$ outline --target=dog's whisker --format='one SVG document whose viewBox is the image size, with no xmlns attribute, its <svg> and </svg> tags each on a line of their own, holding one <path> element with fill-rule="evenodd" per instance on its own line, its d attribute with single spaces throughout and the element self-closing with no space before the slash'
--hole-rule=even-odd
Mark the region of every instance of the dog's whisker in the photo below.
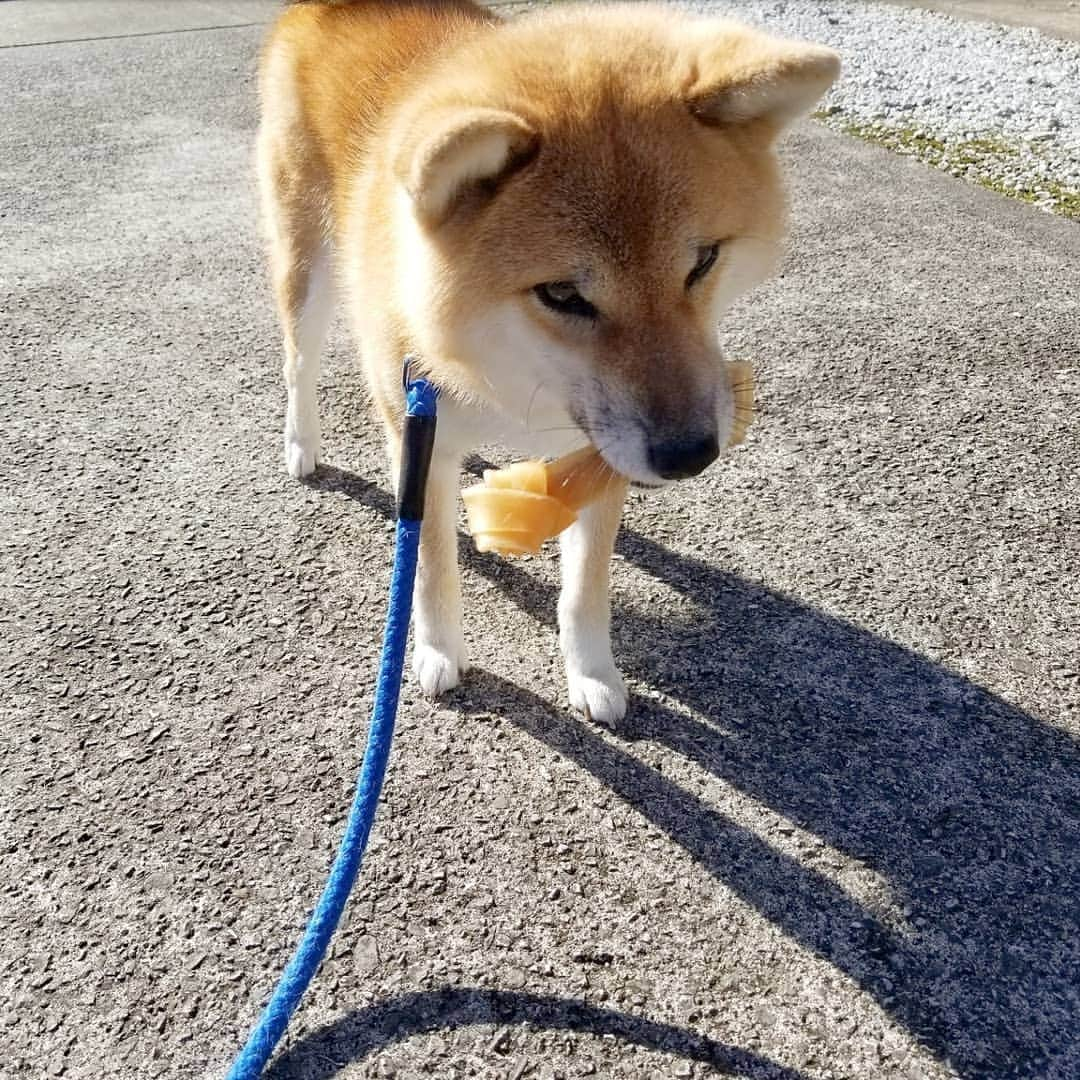
<svg viewBox="0 0 1080 1080">
<path fill-rule="evenodd" d="M 555 426 L 535 429 L 531 429 L 529 433 L 535 435 L 539 434 L 558 433 L 576 433 L 587 437 L 588 433 L 582 431 L 579 427 L 572 425 L 567 425 L 563 426 Z"/>
<path fill-rule="evenodd" d="M 535 402 L 536 398 L 541 390 L 544 386 L 547 380 L 542 380 L 537 383 L 530 397 L 526 411 L 524 423 L 526 431 L 530 431 L 530 423 L 531 411 Z"/>
</svg>

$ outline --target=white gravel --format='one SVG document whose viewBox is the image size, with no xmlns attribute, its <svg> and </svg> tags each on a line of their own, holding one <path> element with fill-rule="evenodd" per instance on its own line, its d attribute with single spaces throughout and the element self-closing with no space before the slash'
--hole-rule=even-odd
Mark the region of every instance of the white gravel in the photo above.
<svg viewBox="0 0 1080 1080">
<path fill-rule="evenodd" d="M 1080 43 L 1057 40 L 1032 29 L 960 21 L 941 14 L 868 3 L 845 3 L 820 0 L 697 0 L 686 5 L 694 10 L 726 13 L 783 33 L 827 43 L 842 53 L 843 75 L 822 106 L 825 120 L 832 126 L 874 138 L 971 179 L 1021 195 L 1042 206 L 1080 216 Z"/>
</svg>

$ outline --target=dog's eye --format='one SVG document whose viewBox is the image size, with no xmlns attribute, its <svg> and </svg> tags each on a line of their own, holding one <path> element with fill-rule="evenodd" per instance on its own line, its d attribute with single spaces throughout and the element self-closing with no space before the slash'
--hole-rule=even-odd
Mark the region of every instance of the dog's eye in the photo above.
<svg viewBox="0 0 1080 1080">
<path fill-rule="evenodd" d="M 533 292 L 546 307 L 560 313 L 594 320 L 598 315 L 597 308 L 583 297 L 572 282 L 551 282 L 535 286 Z"/>
<path fill-rule="evenodd" d="M 684 287 L 689 290 L 707 275 L 717 261 L 720 246 L 719 242 L 699 248 L 697 262 L 688 275 Z"/>
</svg>

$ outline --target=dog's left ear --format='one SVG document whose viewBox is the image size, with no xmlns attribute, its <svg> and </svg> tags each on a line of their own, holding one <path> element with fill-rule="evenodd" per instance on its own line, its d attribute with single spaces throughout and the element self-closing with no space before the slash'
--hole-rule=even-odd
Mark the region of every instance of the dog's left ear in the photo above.
<svg viewBox="0 0 1080 1080">
<path fill-rule="evenodd" d="M 777 38 L 734 24 L 722 24 L 700 46 L 685 99 L 693 115 L 709 126 L 725 126 L 758 122 L 775 135 L 798 117 L 809 112 L 837 77 L 840 69 L 839 55 L 827 47 L 800 41 Z"/>
<path fill-rule="evenodd" d="M 422 117 L 422 129 L 417 138 L 407 140 L 398 153 L 396 168 L 399 179 L 411 197 L 418 217 L 431 228 L 437 226 L 448 218 L 466 194 L 481 185 L 491 190 L 511 173 L 522 167 L 535 154 L 538 138 L 525 120 L 510 112 L 491 108 L 473 107 L 435 111 Z"/>
</svg>

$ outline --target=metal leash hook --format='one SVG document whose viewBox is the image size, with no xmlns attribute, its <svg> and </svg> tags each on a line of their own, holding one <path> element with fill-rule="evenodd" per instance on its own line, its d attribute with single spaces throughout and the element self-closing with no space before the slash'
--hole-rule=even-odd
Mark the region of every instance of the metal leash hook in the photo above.
<svg viewBox="0 0 1080 1080">
<path fill-rule="evenodd" d="M 370 729 L 352 808 L 326 885 L 295 952 L 247 1042 L 230 1069 L 226 1080 L 258 1080 L 324 957 L 361 866 L 375 814 L 389 756 L 399 698 L 415 577 L 426 484 L 435 437 L 437 389 L 426 379 L 409 380 L 412 359 L 407 357 L 403 366 L 403 385 L 406 397 L 394 559 L 385 632 Z"/>
</svg>

